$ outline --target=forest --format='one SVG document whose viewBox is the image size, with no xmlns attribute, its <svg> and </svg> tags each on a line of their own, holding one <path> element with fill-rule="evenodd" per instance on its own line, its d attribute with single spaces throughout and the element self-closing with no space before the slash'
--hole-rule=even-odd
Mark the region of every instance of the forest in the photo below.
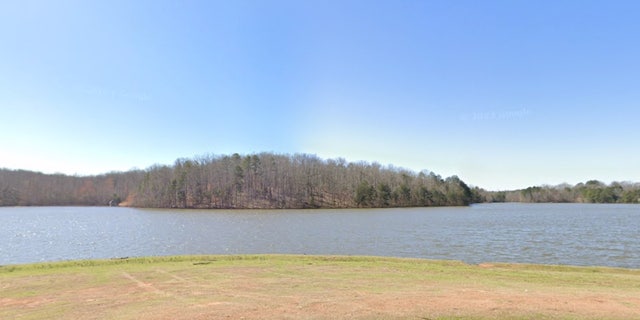
<svg viewBox="0 0 640 320">
<path fill-rule="evenodd" d="M 90 206 L 117 205 L 156 208 L 354 208 L 432 206 L 463 206 L 482 201 L 478 189 L 472 189 L 456 176 L 444 178 L 431 172 L 416 173 L 405 169 L 365 162 L 351 163 L 341 159 L 321 159 L 314 155 L 305 154 L 285 155 L 269 153 L 236 155 L 214 155 L 176 160 L 173 165 L 154 165 L 145 170 L 135 170 L 124 172 L 115 172 L 94 176 L 71 176 L 59 174 L 45 174 L 21 170 L 0 170 L 0 206 L 53 206 L 76 205 Z"/>
<path fill-rule="evenodd" d="M 608 185 L 595 179 L 575 185 L 537 186 L 511 191 L 489 191 L 476 187 L 470 187 L 456 176 L 444 178 L 432 172 L 424 171 L 418 173 L 406 169 L 366 162 L 352 163 L 340 158 L 326 160 L 310 154 L 285 155 L 270 153 L 235 155 L 212 155 L 179 159 L 172 165 L 155 165 L 143 170 L 134 170 L 91 176 L 72 176 L 60 174 L 45 174 L 31 171 L 0 169 L 0 206 L 102 206 L 113 205 L 155 208 L 364 208 L 444 206 L 462 206 L 485 202 L 529 202 L 640 203 L 640 183 L 614 182 Z"/>
<path fill-rule="evenodd" d="M 579 183 L 575 185 L 564 184 L 553 186 L 534 186 L 519 190 L 494 192 L 488 192 L 483 190 L 481 193 L 485 201 L 490 202 L 514 202 L 537 203 L 640 203 L 640 183 L 624 182 L 613 182 L 608 184 L 595 180 L 590 180 L 585 183 Z"/>
</svg>

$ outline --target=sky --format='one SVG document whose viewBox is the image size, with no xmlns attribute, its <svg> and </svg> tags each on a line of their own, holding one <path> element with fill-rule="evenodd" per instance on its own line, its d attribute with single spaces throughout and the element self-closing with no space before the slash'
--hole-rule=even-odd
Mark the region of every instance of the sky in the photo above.
<svg viewBox="0 0 640 320">
<path fill-rule="evenodd" d="M 506 190 L 538 185 L 582 182 L 593 179 L 604 181 L 640 181 L 640 129 L 640 1 L 539 1 L 412 0 L 204 1 L 119 1 L 24 1 L 0 1 L 0 167 L 54 173 L 89 175 L 172 163 L 178 158 L 215 154 L 274 152 L 283 154 L 310 153 L 320 157 L 372 162 L 419 171 L 426 170 L 445 176 L 457 175 L 468 184 L 491 190 Z"/>
</svg>

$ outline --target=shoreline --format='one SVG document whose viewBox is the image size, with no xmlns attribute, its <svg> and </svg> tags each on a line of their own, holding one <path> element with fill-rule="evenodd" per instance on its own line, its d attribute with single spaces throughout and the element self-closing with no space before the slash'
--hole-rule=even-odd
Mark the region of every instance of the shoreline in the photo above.
<svg viewBox="0 0 640 320">
<path fill-rule="evenodd" d="M 479 205 L 510 204 L 539 205 L 566 205 L 577 204 L 595 206 L 613 206 L 617 205 L 632 206 L 638 206 L 640 203 L 616 202 L 596 203 L 598 202 L 538 202 L 512 201 L 505 201 L 503 202 L 476 202 L 465 205 L 439 205 L 417 206 L 387 206 L 359 207 L 355 206 L 351 207 L 347 206 L 339 207 L 287 207 L 283 208 L 273 207 L 162 207 L 123 205 L 115 205 L 111 206 L 107 205 L 67 204 L 57 205 L 0 205 L 0 208 L 35 208 L 58 207 L 76 207 L 99 208 L 121 208 L 142 209 L 183 210 L 188 211 L 207 210 L 215 211 L 218 210 L 222 211 L 225 210 L 233 211 L 240 210 L 307 210 L 311 211 L 320 210 L 351 210 L 360 209 L 364 210 L 375 209 L 434 208 L 464 208 Z"/>
<path fill-rule="evenodd" d="M 459 260 L 433 259 L 424 258 L 385 256 L 351 255 L 278 254 L 267 253 L 265 254 L 197 254 L 154 256 L 134 256 L 88 259 L 77 259 L 8 264 L 0 265 L 0 274 L 14 270 L 50 269 L 73 267 L 110 266 L 132 264 L 141 264 L 171 262 L 210 261 L 242 261 L 265 260 L 273 258 L 288 260 L 348 261 L 386 261 L 436 263 L 463 265 L 471 267 L 483 267 L 490 266 L 532 268 L 571 269 L 605 270 L 636 271 L 640 272 L 640 268 L 632 268 L 601 265 L 585 265 L 555 264 L 512 262 L 486 261 L 475 264 Z"/>
<path fill-rule="evenodd" d="M 361 256 L 269 255 L 195 255 L 93 260 L 82 260 L 16 265 L 0 267 L 0 318 L 43 318 L 188 319 L 225 319 L 229 318 L 262 319 L 368 319 L 372 318 L 393 319 L 529 319 L 533 318 L 594 319 L 619 319 L 640 318 L 640 269 L 551 265 L 487 263 L 472 265 L 457 261 Z"/>
</svg>

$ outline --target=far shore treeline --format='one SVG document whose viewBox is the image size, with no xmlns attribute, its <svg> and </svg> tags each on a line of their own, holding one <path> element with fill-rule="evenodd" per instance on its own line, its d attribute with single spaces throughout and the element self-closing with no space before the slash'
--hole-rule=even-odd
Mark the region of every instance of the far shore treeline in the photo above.
<svg viewBox="0 0 640 320">
<path fill-rule="evenodd" d="M 306 154 L 284 155 L 268 153 L 246 155 L 216 155 L 176 160 L 173 165 L 155 165 L 145 170 L 133 170 L 125 172 L 115 172 L 94 176 L 71 176 L 60 174 L 48 174 L 19 170 L 0 170 L 0 205 L 7 206 L 120 205 L 138 207 L 163 208 L 353 208 L 425 206 L 462 206 L 479 201 L 479 195 L 471 190 L 465 183 L 455 176 L 444 179 L 434 173 L 422 172 L 417 174 L 409 170 L 367 162 L 349 163 L 342 159 L 325 160 L 313 155 Z"/>
<path fill-rule="evenodd" d="M 172 165 L 155 165 L 145 170 L 134 170 L 91 176 L 72 176 L 60 174 L 45 174 L 31 171 L 0 169 L 0 206 L 95 206 L 114 205 L 157 208 L 359 208 L 435 206 L 461 206 L 484 202 L 582 202 L 605 203 L 640 203 L 640 184 L 615 182 L 608 185 L 594 180 L 572 186 L 568 185 L 533 187 L 521 190 L 493 192 L 470 187 L 456 176 L 444 178 L 432 172 L 423 171 L 418 173 L 400 168 L 365 162 L 350 163 L 342 159 L 323 159 L 307 154 L 284 155 L 268 153 L 245 155 L 202 156 L 190 159 L 179 159 Z"/>
</svg>

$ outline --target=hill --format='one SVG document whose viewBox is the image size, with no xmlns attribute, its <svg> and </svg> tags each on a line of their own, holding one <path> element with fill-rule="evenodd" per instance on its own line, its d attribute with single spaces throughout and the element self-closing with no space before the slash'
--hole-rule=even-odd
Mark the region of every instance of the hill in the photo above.
<svg viewBox="0 0 640 320">
<path fill-rule="evenodd" d="M 355 208 L 425 206 L 461 206 L 480 201 L 478 189 L 472 189 L 456 176 L 443 178 L 434 173 L 425 171 L 418 173 L 409 170 L 367 162 L 349 163 L 342 159 L 321 159 L 314 155 L 305 154 L 287 155 L 268 153 L 241 155 L 237 154 L 214 156 L 203 156 L 190 159 L 177 159 L 173 165 L 155 165 L 145 170 L 134 170 L 126 172 L 115 172 L 94 176 L 71 176 L 59 174 L 49 174 L 20 170 L 0 169 L 0 206 L 115 205 L 160 208 Z"/>
</svg>

